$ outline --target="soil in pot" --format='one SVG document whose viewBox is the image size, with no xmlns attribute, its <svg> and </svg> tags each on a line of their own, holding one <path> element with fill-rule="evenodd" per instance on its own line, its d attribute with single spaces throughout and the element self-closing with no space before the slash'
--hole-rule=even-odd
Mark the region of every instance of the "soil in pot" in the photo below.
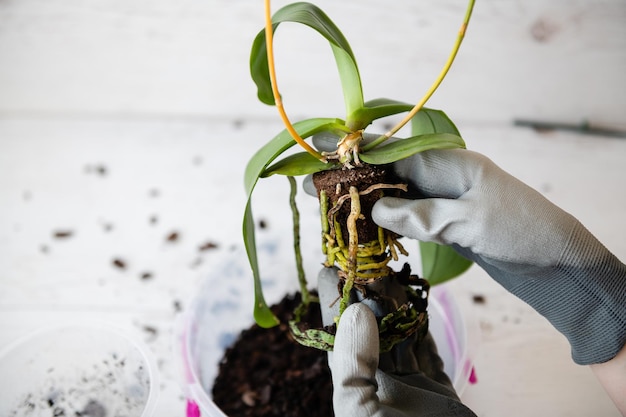
<svg viewBox="0 0 626 417">
<path fill-rule="evenodd" d="M 291 335 L 288 324 L 296 307 L 300 302 L 300 294 L 286 296 L 271 309 L 281 322 L 279 326 L 268 329 L 261 328 L 255 324 L 242 332 L 237 340 L 225 353 L 212 389 L 213 400 L 220 409 L 230 417 L 323 417 L 333 416 L 332 405 L 332 385 L 326 352 L 303 346 L 296 342 Z M 311 308 L 307 321 L 321 327 L 321 315 L 318 308 Z"/>
<path fill-rule="evenodd" d="M 330 201 L 330 207 L 336 204 L 343 196 L 348 197 L 350 186 L 356 186 L 360 192 L 365 193 L 360 196 L 360 208 L 362 215 L 356 222 L 356 227 L 358 231 L 358 240 L 362 243 L 378 239 L 378 226 L 371 219 L 371 211 L 374 204 L 382 195 L 399 196 L 398 189 L 390 189 L 389 184 L 396 184 L 400 181 L 394 175 L 390 166 L 363 165 L 350 169 L 343 169 L 324 171 L 317 173 L 312 176 L 314 184 L 318 192 L 318 198 L 321 191 L 325 192 Z M 336 219 L 342 228 L 341 233 L 347 240 L 348 232 L 346 228 L 347 220 L 350 214 L 350 203 L 342 204 L 336 215 Z"/>
</svg>

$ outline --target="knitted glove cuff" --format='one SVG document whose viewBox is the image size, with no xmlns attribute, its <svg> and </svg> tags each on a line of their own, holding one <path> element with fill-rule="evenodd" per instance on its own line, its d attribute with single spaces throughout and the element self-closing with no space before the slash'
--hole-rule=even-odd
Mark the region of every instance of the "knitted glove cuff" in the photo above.
<svg viewBox="0 0 626 417">
<path fill-rule="evenodd" d="M 593 237 L 581 224 L 577 223 L 572 232 L 569 243 L 562 255 L 560 263 L 553 268 L 540 272 L 535 278 L 525 280 L 511 291 L 529 304 L 548 319 L 570 342 L 573 361 L 582 365 L 605 362 L 611 359 L 622 349 L 626 342 L 626 266 Z"/>
</svg>

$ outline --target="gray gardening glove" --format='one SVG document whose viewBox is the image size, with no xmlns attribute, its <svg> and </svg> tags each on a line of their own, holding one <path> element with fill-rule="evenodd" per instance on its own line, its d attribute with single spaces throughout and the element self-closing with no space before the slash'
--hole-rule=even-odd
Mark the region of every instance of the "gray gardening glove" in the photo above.
<svg viewBox="0 0 626 417">
<path fill-rule="evenodd" d="M 505 288 L 526 302 L 551 322 L 570 341 L 574 362 L 581 364 L 601 363 L 612 359 L 626 343 L 626 266 L 612 254 L 573 217 L 548 201 L 539 193 L 505 172 L 483 155 L 465 150 L 432 150 L 393 164 L 396 173 L 427 198 L 419 199 L 383 198 L 374 206 L 373 218 L 381 226 L 402 235 L 423 241 L 429 241 L 452 246 L 462 255 L 476 262 Z"/>
<path fill-rule="evenodd" d="M 430 334 L 416 345 L 414 337 L 393 348 L 391 352 L 380 355 L 378 326 L 374 314 L 383 314 L 386 307 L 368 300 L 348 306 L 341 317 L 335 338 L 334 351 L 328 354 L 333 383 L 333 405 L 336 416 L 349 417 L 441 416 L 476 417 L 471 411 L 460 402 L 447 375 L 443 371 L 443 364 Z M 332 324 L 334 317 L 338 314 L 337 291 L 338 278 L 335 268 L 323 268 L 318 277 L 318 287 L 324 325 Z M 382 283 L 387 294 L 395 292 L 394 283 Z"/>
</svg>

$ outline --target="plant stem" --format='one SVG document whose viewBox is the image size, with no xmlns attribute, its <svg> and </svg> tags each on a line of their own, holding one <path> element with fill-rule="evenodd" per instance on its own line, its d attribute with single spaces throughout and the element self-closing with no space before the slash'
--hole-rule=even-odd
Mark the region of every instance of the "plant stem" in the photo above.
<svg viewBox="0 0 626 417">
<path fill-rule="evenodd" d="M 293 224 L 293 244 L 300 288 L 301 295 L 303 304 L 308 305 L 310 301 L 309 292 L 307 288 L 307 282 L 304 270 L 300 244 L 300 217 L 295 198 L 297 193 L 297 185 L 294 177 L 288 176 L 291 191 L 289 199 L 292 212 Z"/>
<path fill-rule="evenodd" d="M 409 122 L 422 108 L 438 88 L 447 74 L 455 59 L 465 35 L 471 16 L 474 6 L 475 0 L 469 0 L 464 20 L 460 28 L 453 48 L 444 66 L 433 84 L 422 98 L 406 116 L 406 117 L 390 130 L 386 133 L 367 145 L 362 147 L 362 151 L 366 151 L 379 145 L 390 138 Z"/>
<path fill-rule="evenodd" d="M 265 0 L 265 31 L 269 73 L 272 87 L 272 91 L 277 109 L 286 128 L 296 142 L 306 151 L 317 159 L 327 162 L 325 157 L 309 145 L 304 140 L 297 132 L 286 114 L 278 87 L 275 66 L 273 47 L 273 26 L 271 16 L 270 0 Z"/>
</svg>

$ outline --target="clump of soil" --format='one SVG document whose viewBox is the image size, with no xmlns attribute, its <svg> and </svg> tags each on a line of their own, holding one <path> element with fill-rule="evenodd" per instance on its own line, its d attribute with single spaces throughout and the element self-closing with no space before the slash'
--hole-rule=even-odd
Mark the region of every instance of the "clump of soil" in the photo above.
<svg viewBox="0 0 626 417">
<path fill-rule="evenodd" d="M 329 199 L 331 208 L 343 195 L 348 194 L 351 186 L 358 186 L 358 191 L 363 192 L 373 186 L 384 184 L 396 184 L 400 182 L 394 174 L 389 166 L 363 164 L 352 169 L 343 169 L 323 171 L 313 175 L 313 182 L 319 194 L 323 189 Z M 381 188 L 367 194 L 360 196 L 362 219 L 357 220 L 357 226 L 359 242 L 368 242 L 378 239 L 378 227 L 371 219 L 371 211 L 373 206 L 380 198 L 382 194 L 394 196 L 398 196 L 398 190 L 391 190 Z M 348 232 L 345 228 L 347 219 L 350 214 L 350 202 L 343 204 L 337 214 L 336 219 L 342 227 L 342 234 L 347 240 Z"/>
<path fill-rule="evenodd" d="M 333 417 L 332 402 L 332 382 L 326 352 L 300 345 L 292 338 L 287 324 L 300 300 L 300 295 L 286 295 L 278 304 L 270 308 L 281 321 L 281 325 L 268 329 L 264 329 L 255 324 L 241 333 L 238 340 L 226 351 L 220 364 L 219 371 L 212 390 L 213 400 L 228 417 Z M 311 316 L 306 319 L 320 328 L 322 324 L 319 308 L 311 307 Z"/>
</svg>

